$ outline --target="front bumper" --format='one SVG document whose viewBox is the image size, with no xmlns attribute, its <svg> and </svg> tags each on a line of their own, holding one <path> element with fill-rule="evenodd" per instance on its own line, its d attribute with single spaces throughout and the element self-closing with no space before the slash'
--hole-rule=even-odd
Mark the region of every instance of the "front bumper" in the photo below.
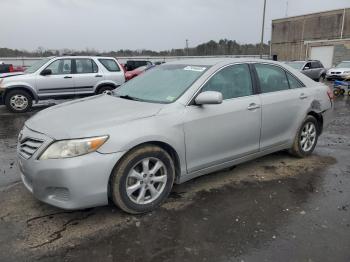
<svg viewBox="0 0 350 262">
<path fill-rule="evenodd" d="M 26 188 L 39 200 L 57 207 L 70 210 L 75 209 L 80 209 L 104 205 L 108 204 L 108 184 L 110 175 L 115 165 L 123 154 L 122 152 L 103 154 L 96 152 L 91 153 L 81 156 L 71 158 L 61 159 L 37 160 L 37 158 L 46 147 L 46 141 L 42 147 L 30 158 L 26 160 L 19 152 L 17 148 L 18 162 L 19 168 L 21 172 L 21 178 Z"/>
<path fill-rule="evenodd" d="M 350 74 L 327 74 L 326 77 L 327 80 L 344 80 L 349 78 L 350 76 Z"/>
</svg>

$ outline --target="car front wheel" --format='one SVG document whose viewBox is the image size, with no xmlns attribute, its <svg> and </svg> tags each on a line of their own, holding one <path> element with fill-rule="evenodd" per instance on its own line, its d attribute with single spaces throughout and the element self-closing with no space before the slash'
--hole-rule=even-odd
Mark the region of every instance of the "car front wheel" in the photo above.
<svg viewBox="0 0 350 262">
<path fill-rule="evenodd" d="M 29 93 L 23 90 L 11 90 L 7 95 L 6 93 L 5 102 L 5 103 L 7 107 L 10 111 L 18 113 L 25 112 L 26 112 L 31 108 L 32 104 L 32 98 Z"/>
<path fill-rule="evenodd" d="M 290 150 L 290 153 L 295 156 L 300 157 L 304 157 L 310 155 L 313 151 L 317 143 L 319 133 L 318 130 L 318 123 L 314 116 L 308 115 L 299 129 L 296 136 L 294 140 L 293 146 Z"/>
<path fill-rule="evenodd" d="M 173 160 L 167 152 L 159 147 L 152 145 L 146 145 L 133 150 L 125 156 L 113 171 L 111 179 L 111 191 L 113 202 L 123 210 L 129 213 L 135 214 L 148 212 L 153 210 L 161 204 L 166 199 L 170 192 L 172 187 L 175 175 L 175 170 Z"/>
</svg>

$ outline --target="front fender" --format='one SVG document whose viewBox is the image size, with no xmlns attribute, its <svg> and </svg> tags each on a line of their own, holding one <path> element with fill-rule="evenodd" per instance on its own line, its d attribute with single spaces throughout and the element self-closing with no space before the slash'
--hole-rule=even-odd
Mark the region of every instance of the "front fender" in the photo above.
<svg viewBox="0 0 350 262">
<path fill-rule="evenodd" d="M 26 83 L 16 82 L 4 86 L 3 91 L 4 89 L 3 94 L 4 98 L 8 92 L 12 90 L 17 88 L 26 90 L 26 91 L 30 92 L 30 93 L 36 102 L 38 102 L 39 99 L 35 90 L 34 87 L 31 86 Z"/>
<path fill-rule="evenodd" d="M 181 171 L 182 175 L 186 170 L 185 147 L 183 126 L 181 116 L 183 115 L 182 114 L 173 114 L 173 117 L 165 116 L 148 117 L 146 118 L 140 119 L 117 126 L 111 130 L 108 131 L 110 137 L 106 143 L 102 147 L 97 150 L 101 153 L 124 152 L 128 152 L 133 148 L 141 144 L 155 142 L 159 142 L 164 143 L 173 148 L 179 158 Z"/>
</svg>

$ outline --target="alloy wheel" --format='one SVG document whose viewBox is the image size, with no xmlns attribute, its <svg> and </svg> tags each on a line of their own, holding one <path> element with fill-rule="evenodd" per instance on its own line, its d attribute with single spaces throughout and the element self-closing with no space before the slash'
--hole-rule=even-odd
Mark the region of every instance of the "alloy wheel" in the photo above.
<svg viewBox="0 0 350 262">
<path fill-rule="evenodd" d="M 161 195 L 165 188 L 167 180 L 167 170 L 165 165 L 160 159 L 152 157 L 148 157 L 143 159 L 136 164 L 129 172 L 127 176 L 126 183 L 126 191 L 127 195 L 131 201 L 137 204 L 147 204 L 151 203 L 157 199 Z"/>
<path fill-rule="evenodd" d="M 17 110 L 23 110 L 27 108 L 28 104 L 28 100 L 25 96 L 20 94 L 16 94 L 11 97 L 10 102 L 11 107 Z"/>
<path fill-rule="evenodd" d="M 311 122 L 307 122 L 304 126 L 301 133 L 300 138 L 300 145 L 303 151 L 306 152 L 307 152 L 312 149 L 316 141 L 317 132 L 315 124 Z"/>
</svg>

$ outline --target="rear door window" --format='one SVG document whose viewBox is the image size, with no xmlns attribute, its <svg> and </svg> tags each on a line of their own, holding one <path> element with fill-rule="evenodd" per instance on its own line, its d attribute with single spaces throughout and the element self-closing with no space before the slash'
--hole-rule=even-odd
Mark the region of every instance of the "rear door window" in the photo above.
<svg viewBox="0 0 350 262">
<path fill-rule="evenodd" d="M 316 61 L 312 61 L 314 62 L 311 62 L 311 68 L 314 69 L 320 68 L 320 63 Z"/>
<path fill-rule="evenodd" d="M 304 85 L 295 77 L 291 74 L 287 72 L 287 77 L 289 84 L 289 86 L 291 89 L 304 87 Z"/>
<path fill-rule="evenodd" d="M 260 88 L 262 93 L 266 93 L 280 91 L 289 89 L 289 84 L 286 75 L 285 71 L 279 67 L 273 65 L 265 64 L 255 64 L 256 71 L 258 76 L 258 79 L 260 84 Z"/>
<path fill-rule="evenodd" d="M 76 67 L 76 73 L 79 74 L 93 73 L 97 73 L 98 71 L 98 67 L 95 62 L 91 59 L 87 59 L 83 58 L 84 59 L 75 59 Z"/>
</svg>

